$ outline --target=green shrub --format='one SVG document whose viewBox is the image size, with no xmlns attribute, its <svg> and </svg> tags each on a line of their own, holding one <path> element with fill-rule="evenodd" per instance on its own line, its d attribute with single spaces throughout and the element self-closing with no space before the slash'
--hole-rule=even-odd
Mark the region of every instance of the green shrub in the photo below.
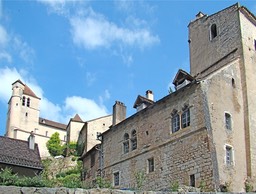
<svg viewBox="0 0 256 194">
<path fill-rule="evenodd" d="M 135 173 L 135 177 L 137 188 L 138 189 L 140 190 L 142 187 L 146 177 L 144 171 L 139 171 Z"/>
<path fill-rule="evenodd" d="M 80 179 L 80 174 L 72 174 L 68 175 L 64 177 L 59 178 L 57 179 L 61 184 L 63 187 L 72 188 L 81 188 L 82 183 Z"/>
<path fill-rule="evenodd" d="M 49 152 L 51 156 L 55 156 L 62 155 L 63 153 L 63 146 L 61 145 L 61 141 L 59 135 L 58 131 L 57 133 L 56 131 L 50 138 L 47 142 L 46 145 Z"/>
<path fill-rule="evenodd" d="M 4 168 L 6 169 L 1 169 L 0 174 L 0 185 L 4 185 L 8 186 L 11 185 L 15 185 L 15 183 L 16 183 L 18 179 L 18 175 L 13 173 L 11 168 Z"/>
<path fill-rule="evenodd" d="M 179 184 L 178 181 L 176 181 L 172 183 L 170 189 L 172 192 L 177 192 L 179 188 Z"/>
<path fill-rule="evenodd" d="M 107 180 L 103 178 L 98 176 L 96 179 L 96 186 L 100 188 L 111 188 L 111 183 Z"/>
</svg>

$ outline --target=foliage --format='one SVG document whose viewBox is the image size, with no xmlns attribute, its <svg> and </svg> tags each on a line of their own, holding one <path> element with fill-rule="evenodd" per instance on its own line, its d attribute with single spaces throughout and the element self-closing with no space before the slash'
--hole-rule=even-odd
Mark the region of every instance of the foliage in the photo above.
<svg viewBox="0 0 256 194">
<path fill-rule="evenodd" d="M 204 181 L 200 181 L 200 186 L 199 184 L 200 192 L 204 192 L 206 188 L 206 183 Z"/>
<path fill-rule="evenodd" d="M 220 191 L 223 192 L 229 192 L 230 184 L 232 183 L 228 182 L 223 183 L 225 184 L 220 184 Z"/>
<path fill-rule="evenodd" d="M 80 188 L 82 187 L 82 183 L 80 178 L 80 174 L 69 174 L 63 177 L 58 178 L 57 181 L 58 182 L 60 183 L 62 187 L 75 188 Z"/>
<path fill-rule="evenodd" d="M 1 169 L 0 174 L 0 185 L 4 185 L 7 186 L 12 185 L 16 186 L 29 187 L 47 187 L 51 186 L 49 181 L 40 176 L 30 177 L 24 177 L 26 176 L 19 177 L 17 174 L 13 173 L 12 169 L 10 168 L 4 168 L 6 169 Z"/>
<path fill-rule="evenodd" d="M 107 180 L 99 176 L 96 178 L 96 186 L 100 188 L 111 188 L 111 183 Z"/>
<path fill-rule="evenodd" d="M 46 144 L 48 150 L 52 157 L 53 156 L 57 156 L 63 154 L 63 146 L 61 145 L 61 141 L 59 135 L 59 134 L 60 133 L 56 132 L 50 137 L 49 141 Z"/>
<path fill-rule="evenodd" d="M 17 183 L 18 178 L 17 174 L 14 174 L 11 169 L 12 168 L 4 168 L 6 169 L 1 169 L 0 174 L 0 185 L 4 185 L 8 186 L 11 185 L 15 185 L 16 181 Z"/>
<path fill-rule="evenodd" d="M 135 177 L 137 188 L 138 189 L 140 190 L 142 187 L 146 177 L 144 171 L 139 171 L 135 173 Z"/>
<path fill-rule="evenodd" d="M 253 188 L 254 190 L 252 183 L 250 179 L 246 179 L 245 184 L 244 182 L 245 186 L 245 191 L 248 192 L 253 192 Z"/>
<path fill-rule="evenodd" d="M 171 184 L 170 190 L 173 192 L 177 192 L 179 188 L 179 184 L 178 181 L 176 181 L 172 183 Z"/>
</svg>

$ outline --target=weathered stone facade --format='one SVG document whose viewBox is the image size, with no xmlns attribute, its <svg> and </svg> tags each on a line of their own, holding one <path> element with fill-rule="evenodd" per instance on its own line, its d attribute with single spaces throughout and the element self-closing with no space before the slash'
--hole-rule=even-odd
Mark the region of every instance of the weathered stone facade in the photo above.
<svg viewBox="0 0 256 194">
<path fill-rule="evenodd" d="M 143 173 L 143 188 L 147 190 L 167 190 L 171 184 L 176 183 L 198 187 L 204 185 L 206 189 L 218 191 L 222 188 L 238 192 L 244 191 L 246 178 L 255 180 L 256 172 L 256 119 L 256 104 L 255 99 L 256 68 L 255 64 L 256 60 L 256 17 L 244 7 L 236 4 L 209 16 L 199 12 L 196 19 L 189 24 L 189 41 L 191 76 L 183 71 L 179 71 L 174 81 L 177 90 L 156 102 L 139 111 L 135 114 L 115 125 L 111 126 L 109 130 L 102 134 L 102 147 L 103 158 L 99 157 L 103 166 L 99 166 L 102 176 L 112 182 L 115 188 L 138 188 L 138 178 L 136 174 Z M 90 154 L 84 160 L 85 169 L 89 160 Z M 253 185 L 256 189 L 256 184 L 252 181 Z"/>
</svg>

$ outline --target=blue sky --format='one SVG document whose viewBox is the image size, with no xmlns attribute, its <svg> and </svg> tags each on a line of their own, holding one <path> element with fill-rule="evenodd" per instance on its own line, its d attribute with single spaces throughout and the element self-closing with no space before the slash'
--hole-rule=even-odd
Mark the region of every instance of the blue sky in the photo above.
<svg viewBox="0 0 256 194">
<path fill-rule="evenodd" d="M 168 94 L 168 89 L 179 67 L 189 72 L 188 25 L 199 11 L 209 15 L 236 3 L 236 1 L 209 1 L 205 0 L 197 1 L 175 1 L 171 0 L 159 1 L 72 1 L 59 0 L 53 1 L 48 0 L 26 1 L 0 1 L 0 131 L 0 135 L 4 135 L 8 103 L 11 93 L 11 84 L 19 78 L 25 83 L 41 98 L 40 116 L 52 120 L 67 124 L 70 118 L 78 113 L 84 121 L 112 113 L 112 107 L 116 100 L 123 102 L 127 107 L 127 117 L 137 112 L 132 108 L 138 94 L 145 95 L 145 91 L 149 89 L 153 91 L 155 100 L 158 100 Z M 256 1 L 244 1 L 239 4 L 246 6 L 252 13 L 256 14 Z"/>
</svg>

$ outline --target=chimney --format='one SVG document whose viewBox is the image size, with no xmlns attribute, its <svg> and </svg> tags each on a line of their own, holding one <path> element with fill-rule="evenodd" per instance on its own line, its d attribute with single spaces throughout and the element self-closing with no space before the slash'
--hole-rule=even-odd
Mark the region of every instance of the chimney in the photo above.
<svg viewBox="0 0 256 194">
<path fill-rule="evenodd" d="M 112 124 L 113 126 L 119 123 L 125 119 L 126 119 L 126 105 L 125 107 L 124 103 L 117 101 L 116 101 L 113 107 L 113 117 Z"/>
<path fill-rule="evenodd" d="M 198 19 L 206 15 L 200 11 L 197 15 L 196 13 L 196 19 Z"/>
<path fill-rule="evenodd" d="M 147 90 L 146 93 L 146 98 L 152 101 L 154 101 L 154 96 L 152 91 L 151 90 Z"/>
<path fill-rule="evenodd" d="M 35 146 L 35 136 L 33 131 L 31 131 L 30 136 L 28 138 L 29 149 L 30 149 L 34 150 Z"/>
</svg>

